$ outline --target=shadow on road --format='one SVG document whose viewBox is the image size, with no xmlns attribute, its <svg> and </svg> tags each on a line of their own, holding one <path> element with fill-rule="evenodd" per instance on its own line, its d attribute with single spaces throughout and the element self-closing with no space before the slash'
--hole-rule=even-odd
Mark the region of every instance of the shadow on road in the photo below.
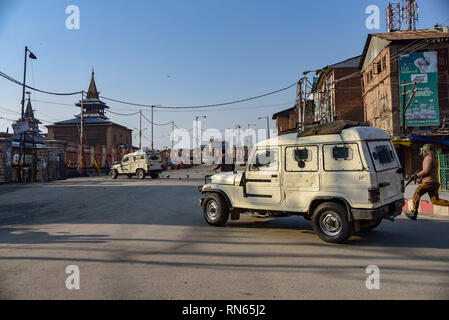
<svg viewBox="0 0 449 320">
<path fill-rule="evenodd" d="M 90 182 L 80 181 L 80 186 L 71 182 L 28 188 L 17 188 L 14 192 L 6 193 L 0 192 L 0 243 L 62 243 L 66 242 L 101 243 L 112 240 L 110 235 L 49 235 L 44 232 L 9 227 L 36 226 L 48 224 L 108 224 L 178 226 L 189 227 L 191 232 L 208 233 L 211 240 L 222 238 L 229 240 L 230 235 L 247 235 L 253 233 L 259 244 L 271 244 L 266 241 L 266 231 L 270 230 L 270 237 L 276 237 L 284 245 L 304 245 L 305 237 L 313 233 L 311 223 L 300 217 L 276 218 L 261 218 L 242 215 L 241 221 L 230 221 L 224 229 L 206 225 L 197 201 L 201 196 L 195 185 L 176 185 L 171 183 L 152 185 L 138 185 L 134 183 L 119 187 L 114 181 L 103 180 Z M 449 249 L 449 220 L 421 219 L 414 221 L 399 219 L 393 223 L 385 220 L 374 232 L 353 236 L 344 247 L 397 247 Z M 284 230 L 298 230 L 297 236 L 299 243 L 292 243 L 291 232 L 287 238 Z M 340 246 L 318 241 L 313 245 Z M 22 229 L 22 234 L 15 233 Z"/>
</svg>

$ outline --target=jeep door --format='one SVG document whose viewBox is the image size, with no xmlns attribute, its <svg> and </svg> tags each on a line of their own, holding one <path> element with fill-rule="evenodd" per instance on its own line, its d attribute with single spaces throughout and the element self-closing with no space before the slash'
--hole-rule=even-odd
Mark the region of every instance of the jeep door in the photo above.
<svg viewBox="0 0 449 320">
<path fill-rule="evenodd" d="M 244 196 L 252 207 L 268 208 L 269 205 L 276 205 L 280 203 L 281 199 L 279 163 L 280 159 L 279 151 L 279 147 L 268 147 L 266 148 L 259 148 L 255 150 L 245 173 L 245 194 Z"/>
<path fill-rule="evenodd" d="M 121 162 L 120 171 L 122 171 L 118 173 L 122 173 L 125 174 L 129 172 L 130 161 L 130 157 L 129 156 L 125 156 L 122 160 Z"/>
<path fill-rule="evenodd" d="M 398 198 L 403 196 L 402 191 L 402 184 L 403 178 L 402 171 L 398 171 L 401 166 L 394 147 L 390 140 L 379 140 L 375 141 L 367 141 L 367 144 L 376 173 L 378 186 L 380 190 L 380 205 L 388 204 L 390 202 L 398 199 Z"/>
<path fill-rule="evenodd" d="M 308 209 L 308 205 L 310 202 L 320 189 L 319 158 L 319 149 L 318 145 L 305 145 L 301 146 L 287 146 L 284 150 L 285 157 L 284 158 L 284 170 L 283 174 L 284 180 L 283 184 L 284 198 L 285 205 L 289 211 L 304 212 Z"/>
</svg>

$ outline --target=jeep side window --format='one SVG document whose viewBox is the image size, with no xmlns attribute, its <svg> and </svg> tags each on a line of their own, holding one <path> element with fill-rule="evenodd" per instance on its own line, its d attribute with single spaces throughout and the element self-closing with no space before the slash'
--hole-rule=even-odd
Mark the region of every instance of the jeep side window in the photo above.
<svg viewBox="0 0 449 320">
<path fill-rule="evenodd" d="M 359 171 L 363 170 L 363 166 L 359 151 L 358 145 L 355 143 L 347 143 L 345 144 L 335 144 L 323 145 L 324 167 L 325 171 Z"/>
<path fill-rule="evenodd" d="M 250 171 L 278 171 L 278 149 L 257 149 L 249 168 Z"/>
<path fill-rule="evenodd" d="M 128 162 L 129 158 L 127 157 L 125 157 L 122 161 L 122 163 L 124 163 Z"/>
<path fill-rule="evenodd" d="M 296 147 L 286 147 L 285 152 L 286 171 L 292 172 L 297 171 L 318 171 L 318 146 L 300 146 Z"/>
</svg>

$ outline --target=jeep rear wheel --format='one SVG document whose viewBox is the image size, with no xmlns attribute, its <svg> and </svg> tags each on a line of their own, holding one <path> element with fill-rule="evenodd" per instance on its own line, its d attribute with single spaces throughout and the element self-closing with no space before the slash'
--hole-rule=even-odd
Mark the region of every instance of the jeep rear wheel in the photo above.
<svg viewBox="0 0 449 320">
<path fill-rule="evenodd" d="M 142 179 L 141 180 L 145 178 L 145 171 L 141 169 L 139 169 L 136 174 L 138 179 Z"/>
<path fill-rule="evenodd" d="M 225 201 L 221 195 L 214 193 L 210 193 L 212 194 L 207 195 L 203 202 L 203 216 L 207 223 L 214 226 L 221 226 L 225 225 L 229 217 L 229 209 L 227 206 Z"/>
<path fill-rule="evenodd" d="M 353 224 L 349 222 L 346 210 L 339 204 L 332 202 L 327 202 L 318 206 L 313 214 L 312 221 L 313 227 L 318 237 L 324 241 L 334 243 L 340 243 L 346 241 L 353 234 Z"/>
<path fill-rule="evenodd" d="M 117 171 L 113 169 L 114 170 L 111 170 L 110 174 L 112 179 L 117 179 L 118 175 Z"/>
<path fill-rule="evenodd" d="M 153 179 L 157 179 L 159 177 L 159 173 L 150 173 L 151 178 Z"/>
</svg>

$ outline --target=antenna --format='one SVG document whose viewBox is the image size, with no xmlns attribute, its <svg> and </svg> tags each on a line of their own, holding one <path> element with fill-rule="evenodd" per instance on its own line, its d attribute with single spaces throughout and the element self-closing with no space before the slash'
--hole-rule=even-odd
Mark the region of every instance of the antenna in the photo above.
<svg viewBox="0 0 449 320">
<path fill-rule="evenodd" d="M 419 8 L 417 2 L 414 0 L 403 0 L 403 8 L 402 17 L 407 27 L 406 30 L 411 31 L 415 31 L 416 29 L 416 21 L 418 20 L 419 16 Z"/>
<path fill-rule="evenodd" d="M 400 31 L 401 29 L 401 21 L 402 23 L 401 16 L 401 8 L 400 3 L 390 3 L 389 1 L 386 11 L 386 31 L 389 32 L 393 32 Z"/>
</svg>

